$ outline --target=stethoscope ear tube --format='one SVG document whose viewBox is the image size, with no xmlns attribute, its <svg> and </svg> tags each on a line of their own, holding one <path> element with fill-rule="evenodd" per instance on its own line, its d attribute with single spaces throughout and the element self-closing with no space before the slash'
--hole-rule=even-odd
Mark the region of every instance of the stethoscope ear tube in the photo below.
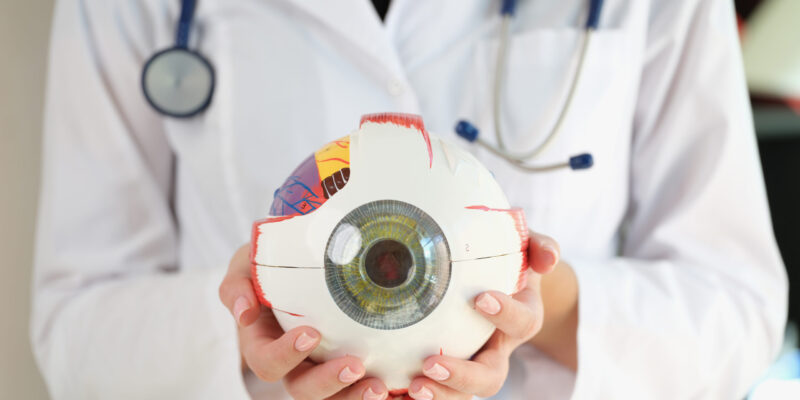
<svg viewBox="0 0 800 400">
<path fill-rule="evenodd" d="M 512 155 L 482 140 L 479 135 L 479 130 L 472 124 L 465 120 L 460 120 L 455 127 L 455 132 L 462 138 L 481 147 L 506 160 L 517 168 L 527 172 L 547 172 L 567 168 L 574 170 L 578 170 L 591 168 L 594 163 L 593 156 L 589 153 L 583 153 L 570 157 L 566 162 L 542 165 L 531 165 L 513 157 Z"/>
<path fill-rule="evenodd" d="M 531 172 L 541 172 L 564 168 L 570 168 L 574 170 L 590 168 L 593 164 L 592 154 L 581 154 L 570 158 L 567 162 L 543 166 L 535 166 L 527 164 L 528 161 L 538 156 L 546 150 L 558 135 L 571 107 L 578 83 L 581 77 L 589 44 L 593 31 L 597 28 L 604 0 L 590 0 L 589 12 L 584 30 L 583 38 L 578 55 L 577 65 L 564 103 L 552 128 L 539 145 L 530 150 L 519 153 L 512 153 L 508 151 L 504 142 L 502 125 L 500 116 L 502 108 L 501 102 L 504 90 L 507 55 L 507 49 L 509 44 L 511 20 L 515 12 L 516 0 L 503 0 L 501 6 L 500 42 L 496 64 L 494 81 L 493 102 L 494 127 L 497 146 L 492 145 L 478 138 L 478 129 L 466 121 L 460 121 L 455 128 L 457 134 L 466 140 L 475 143 L 495 154 L 507 160 L 515 166 L 523 170 Z"/>
</svg>

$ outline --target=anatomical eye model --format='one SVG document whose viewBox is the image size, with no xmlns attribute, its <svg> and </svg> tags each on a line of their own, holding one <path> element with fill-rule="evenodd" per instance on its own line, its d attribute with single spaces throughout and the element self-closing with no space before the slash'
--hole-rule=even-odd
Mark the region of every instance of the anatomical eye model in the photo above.
<svg viewBox="0 0 800 400">
<path fill-rule="evenodd" d="M 491 174 L 469 153 L 426 132 L 420 117 L 406 114 L 376 114 L 363 117 L 358 131 L 328 144 L 302 162 L 275 194 L 268 218 L 254 222 L 252 244 L 253 278 L 261 303 L 270 308 L 285 331 L 306 324 L 322 333 L 322 341 L 310 357 L 319 362 L 349 354 L 362 358 L 368 375 L 382 379 L 395 394 L 404 392 L 413 377 L 421 374 L 422 362 L 428 356 L 440 353 L 467 359 L 485 343 L 495 328 L 472 308 L 472 298 L 489 289 L 512 294 L 524 285 L 528 232 L 521 209 L 509 209 L 508 201 Z"/>
</svg>

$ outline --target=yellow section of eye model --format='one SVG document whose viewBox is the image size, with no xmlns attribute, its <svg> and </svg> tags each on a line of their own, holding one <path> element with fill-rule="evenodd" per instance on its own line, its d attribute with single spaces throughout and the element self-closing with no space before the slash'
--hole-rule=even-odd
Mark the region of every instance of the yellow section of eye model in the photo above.
<svg viewBox="0 0 800 400">
<path fill-rule="evenodd" d="M 350 137 L 346 136 L 337 140 L 331 142 L 321 149 L 315 152 L 315 159 L 319 172 L 320 179 L 324 179 L 332 175 L 336 172 L 344 168 L 349 168 L 350 164 L 350 150 Z"/>
</svg>

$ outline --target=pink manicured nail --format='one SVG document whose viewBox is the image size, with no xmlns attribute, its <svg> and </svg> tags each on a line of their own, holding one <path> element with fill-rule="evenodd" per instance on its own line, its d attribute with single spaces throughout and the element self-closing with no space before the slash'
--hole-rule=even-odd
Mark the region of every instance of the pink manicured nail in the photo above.
<svg viewBox="0 0 800 400">
<path fill-rule="evenodd" d="M 546 245 L 542 245 L 541 249 L 543 252 L 543 261 L 549 266 L 554 266 L 558 261 L 559 256 L 558 255 L 558 251 L 550 245 L 544 244 Z"/>
<path fill-rule="evenodd" d="M 317 338 L 309 335 L 304 332 L 302 332 L 295 341 L 295 348 L 297 351 L 304 352 L 309 350 L 316 344 Z"/>
<path fill-rule="evenodd" d="M 487 293 L 483 293 L 478 299 L 476 306 L 484 312 L 491 315 L 495 315 L 500 311 L 501 307 L 500 303 L 494 297 Z"/>
<path fill-rule="evenodd" d="M 423 369 L 423 373 L 430 378 L 439 381 L 447 380 L 450 376 L 450 372 L 448 370 L 438 363 L 435 363 L 431 368 L 427 369 Z"/>
<path fill-rule="evenodd" d="M 250 308 L 250 303 L 246 297 L 240 296 L 235 302 L 233 308 L 233 312 L 236 322 L 240 323 L 241 316 L 244 312 Z"/>
<path fill-rule="evenodd" d="M 376 393 L 371 389 L 373 388 L 367 388 L 363 395 L 363 400 L 384 400 L 388 396 L 388 392 L 381 392 L 380 394 Z"/>
<path fill-rule="evenodd" d="M 432 400 L 433 398 L 433 394 L 431 390 L 424 386 L 422 386 L 420 390 L 416 392 L 413 392 L 409 391 L 409 394 L 413 399 L 418 400 Z"/>
<path fill-rule="evenodd" d="M 349 367 L 345 367 L 339 372 L 338 379 L 343 383 L 348 383 L 346 384 L 352 383 L 359 379 L 362 375 L 354 373 Z"/>
</svg>

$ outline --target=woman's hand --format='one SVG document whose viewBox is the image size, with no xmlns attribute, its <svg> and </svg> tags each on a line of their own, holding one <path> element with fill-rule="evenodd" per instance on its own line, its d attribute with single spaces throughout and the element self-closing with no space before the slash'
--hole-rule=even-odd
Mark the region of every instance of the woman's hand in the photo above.
<svg viewBox="0 0 800 400">
<path fill-rule="evenodd" d="M 464 360 L 441 355 L 430 356 L 424 361 L 423 368 L 424 377 L 415 378 L 409 386 L 409 396 L 417 400 L 472 399 L 474 394 L 481 397 L 489 397 L 497 393 L 505 381 L 508 371 L 509 357 L 516 348 L 528 341 L 541 330 L 543 319 L 543 307 L 541 291 L 541 277 L 552 270 L 558 262 L 559 256 L 558 244 L 547 236 L 531 233 L 528 251 L 528 257 L 530 268 L 527 272 L 527 286 L 512 296 L 494 291 L 482 293 L 474 299 L 475 309 L 495 325 L 497 329 L 482 349 L 470 360 Z"/>
<path fill-rule="evenodd" d="M 239 343 L 244 367 L 250 369 L 260 379 L 270 382 L 282 380 L 287 391 L 294 399 L 383 400 L 389 395 L 384 383 L 375 378 L 362 379 L 366 370 L 358 357 L 346 356 L 318 364 L 306 359 L 322 339 L 318 331 L 306 326 L 298 327 L 286 332 L 282 330 L 271 310 L 260 306 L 251 282 L 249 252 L 251 248 L 247 245 L 239 248 L 231 260 L 228 272 L 219 289 L 220 299 L 232 313 L 239 327 Z"/>
</svg>

